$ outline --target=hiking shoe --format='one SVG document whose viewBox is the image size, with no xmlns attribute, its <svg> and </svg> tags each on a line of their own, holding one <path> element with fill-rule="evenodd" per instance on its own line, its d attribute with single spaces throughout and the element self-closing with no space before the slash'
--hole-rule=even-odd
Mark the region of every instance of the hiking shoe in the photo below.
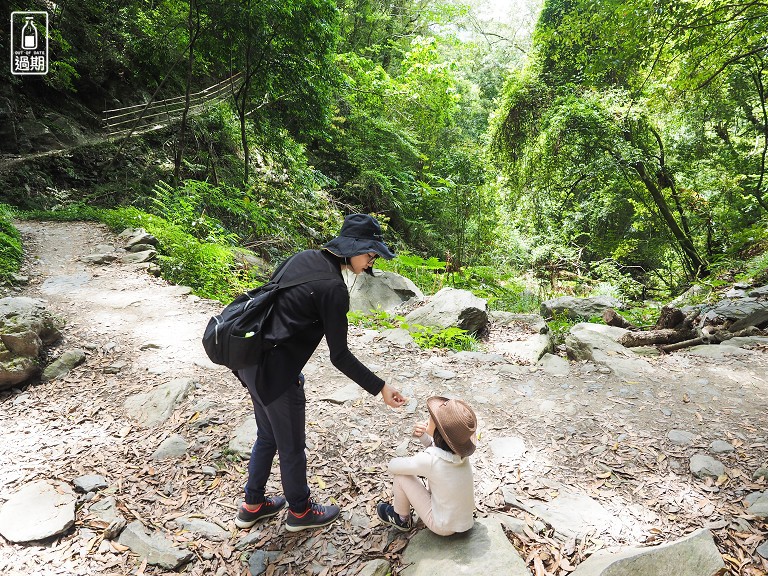
<svg viewBox="0 0 768 576">
<path fill-rule="evenodd" d="M 291 532 L 295 532 L 307 529 L 322 527 L 332 523 L 339 516 L 340 508 L 335 505 L 329 505 L 325 506 L 311 502 L 307 509 L 299 515 L 289 509 L 286 519 L 286 529 Z"/>
<path fill-rule="evenodd" d="M 386 502 L 379 502 L 377 505 L 377 514 L 381 521 L 394 527 L 403 532 L 409 531 L 412 527 L 412 523 L 410 515 L 406 521 L 402 520 L 397 512 L 395 512 L 393 505 Z"/>
<path fill-rule="evenodd" d="M 266 497 L 264 502 L 260 503 L 258 508 L 253 512 L 245 508 L 244 504 L 241 504 L 237 515 L 235 521 L 236 526 L 240 528 L 249 528 L 254 525 L 257 521 L 274 516 L 282 510 L 286 503 L 286 499 L 281 496 Z"/>
</svg>

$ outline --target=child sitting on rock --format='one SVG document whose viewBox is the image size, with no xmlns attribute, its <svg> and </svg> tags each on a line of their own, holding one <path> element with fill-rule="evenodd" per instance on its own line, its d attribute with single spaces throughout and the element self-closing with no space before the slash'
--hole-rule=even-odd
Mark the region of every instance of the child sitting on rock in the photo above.
<svg viewBox="0 0 768 576">
<path fill-rule="evenodd" d="M 420 423 L 415 425 L 413 435 L 419 438 L 427 448 L 414 456 L 393 458 L 388 465 L 388 471 L 394 475 L 393 485 L 394 503 L 380 502 L 377 506 L 377 515 L 384 522 L 402 531 L 410 530 L 412 526 L 411 506 L 428 528 L 437 535 L 445 536 L 469 530 L 473 526 L 474 500 L 472 468 L 468 458 L 475 450 L 476 416 L 471 407 L 463 401 L 434 396 L 427 400 L 429 419 L 426 424 Z M 426 487 L 419 477 L 427 479 Z"/>
</svg>

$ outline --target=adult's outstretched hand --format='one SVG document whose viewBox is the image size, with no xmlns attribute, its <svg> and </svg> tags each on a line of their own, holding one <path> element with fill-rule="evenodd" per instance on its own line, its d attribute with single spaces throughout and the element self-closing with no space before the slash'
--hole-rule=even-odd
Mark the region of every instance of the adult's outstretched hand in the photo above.
<svg viewBox="0 0 768 576">
<path fill-rule="evenodd" d="M 385 383 L 381 391 L 383 401 L 389 406 L 393 408 L 398 408 L 403 406 L 408 400 L 395 388 Z"/>
</svg>

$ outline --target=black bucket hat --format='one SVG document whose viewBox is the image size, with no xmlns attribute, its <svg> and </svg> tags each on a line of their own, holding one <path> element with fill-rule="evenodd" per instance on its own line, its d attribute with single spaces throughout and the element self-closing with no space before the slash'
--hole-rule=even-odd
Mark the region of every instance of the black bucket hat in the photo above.
<svg viewBox="0 0 768 576">
<path fill-rule="evenodd" d="M 387 260 L 393 259 L 396 255 L 384 244 L 381 226 L 375 218 L 366 214 L 351 214 L 346 216 L 338 236 L 323 245 L 323 248 L 337 256 L 347 258 L 372 252 Z M 372 275 L 372 268 L 367 268 L 366 272 Z"/>
</svg>

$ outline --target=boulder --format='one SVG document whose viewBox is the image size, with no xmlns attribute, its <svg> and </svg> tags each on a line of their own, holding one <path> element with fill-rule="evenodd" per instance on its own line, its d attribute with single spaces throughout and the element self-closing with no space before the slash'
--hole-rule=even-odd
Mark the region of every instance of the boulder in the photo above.
<svg viewBox="0 0 768 576">
<path fill-rule="evenodd" d="M 44 370 L 42 376 L 42 381 L 50 381 L 61 377 L 86 360 L 86 355 L 84 351 L 80 349 L 72 349 L 65 352 Z"/>
<path fill-rule="evenodd" d="M 493 311 L 489 313 L 489 318 L 491 322 L 504 326 L 515 325 L 524 325 L 529 331 L 542 334 L 549 333 L 549 327 L 543 317 L 539 314 L 528 314 L 514 313 L 502 311 Z"/>
<path fill-rule="evenodd" d="M 754 297 L 747 297 L 734 299 L 725 299 L 718 302 L 704 314 L 701 320 L 702 324 L 728 325 L 728 330 L 737 331 L 750 326 L 755 326 L 760 328 L 768 326 L 768 300 Z"/>
<path fill-rule="evenodd" d="M 580 323 L 573 326 L 566 338 L 566 349 L 569 359 L 577 361 L 588 360 L 607 367 L 618 376 L 625 380 L 636 380 L 640 376 L 651 371 L 651 365 L 644 359 L 615 341 L 621 334 L 626 333 L 625 329 L 589 323 Z"/>
<path fill-rule="evenodd" d="M 488 324 L 487 302 L 471 293 L 470 291 L 445 287 L 432 296 L 426 304 L 410 312 L 406 317 L 406 322 L 412 325 L 414 324 L 444 329 L 454 326 L 466 330 L 472 334 L 481 331 Z"/>
<path fill-rule="evenodd" d="M 423 300 L 424 296 L 423 292 L 409 279 L 393 272 L 383 271 L 377 271 L 374 276 L 364 274 L 354 275 L 345 271 L 345 280 L 350 287 L 350 310 L 360 311 L 366 313 L 372 310 L 381 309 L 387 311 L 392 311 L 402 304 L 412 299 Z"/>
<path fill-rule="evenodd" d="M 44 301 L 23 297 L 9 297 L 0 299 L 0 390 L 18 385 L 37 375 L 40 370 L 37 360 L 42 345 L 52 344 L 60 338 L 62 323 L 48 313 Z"/>
<path fill-rule="evenodd" d="M 493 351 L 504 355 L 519 363 L 529 365 L 537 363 L 545 354 L 554 352 L 554 341 L 549 333 L 537 333 L 523 340 L 515 340 L 498 343 L 493 347 Z"/>
<path fill-rule="evenodd" d="M 588 320 L 594 317 L 601 317 L 606 308 L 623 309 L 625 304 L 615 298 L 606 296 L 602 296 L 582 298 L 569 297 L 565 296 L 542 302 L 541 307 L 541 315 L 547 319 L 551 319 L 557 316 L 564 316 L 569 319 L 574 320 Z"/>
<path fill-rule="evenodd" d="M 254 417 L 251 415 L 243 420 L 235 429 L 228 445 L 229 450 L 244 459 L 250 458 L 252 448 L 257 436 L 257 426 Z"/>
</svg>

